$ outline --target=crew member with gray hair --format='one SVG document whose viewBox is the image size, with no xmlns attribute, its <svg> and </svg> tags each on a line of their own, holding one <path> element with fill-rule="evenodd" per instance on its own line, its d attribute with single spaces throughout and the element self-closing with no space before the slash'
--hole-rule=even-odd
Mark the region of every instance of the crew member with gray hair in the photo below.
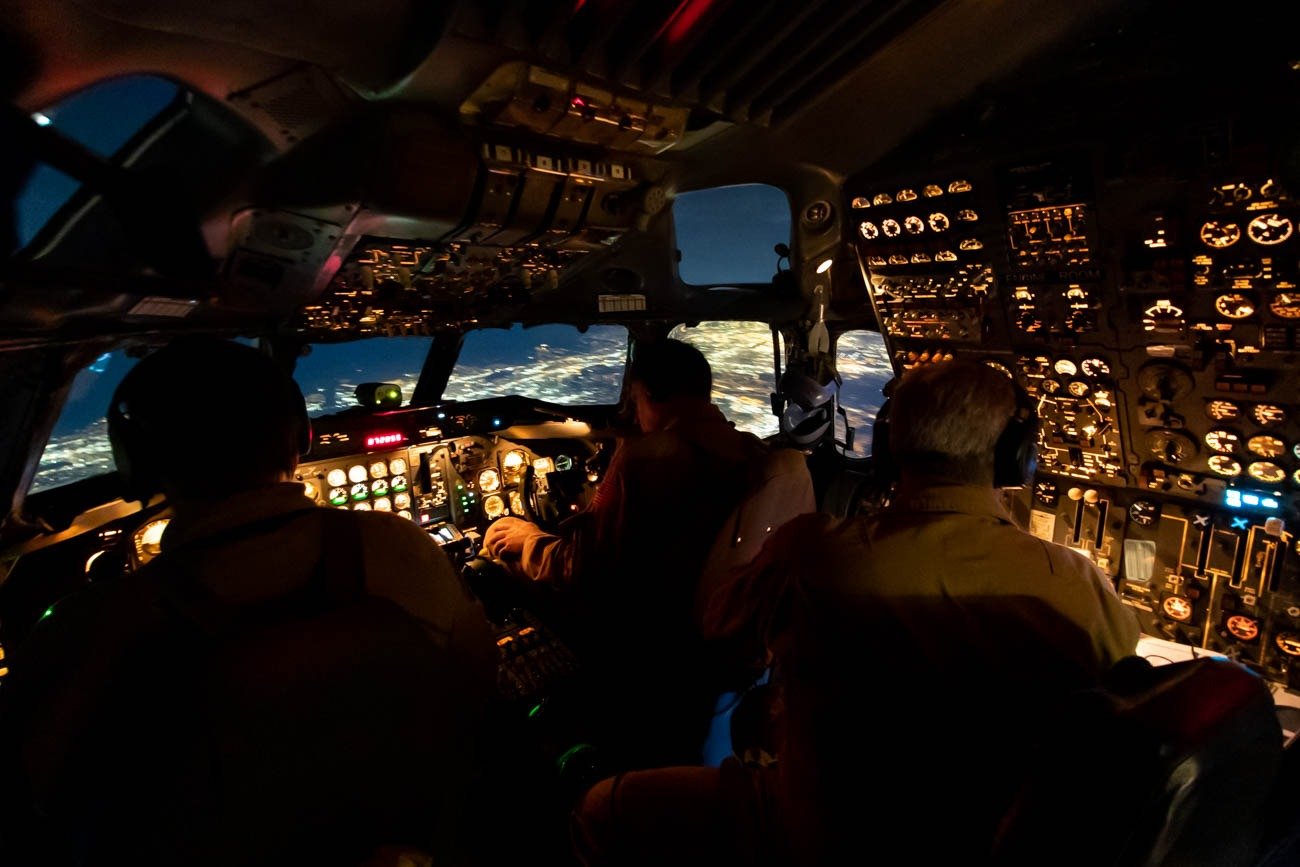
<svg viewBox="0 0 1300 867">
<path fill-rule="evenodd" d="M 1032 401 L 1003 374 L 983 364 L 959 360 L 917 368 L 900 378 L 884 428 L 878 421 L 872 453 L 896 463 L 900 482 L 889 505 L 876 515 L 843 519 L 811 514 L 788 524 L 771 539 L 758 563 L 718 589 L 706 622 L 714 637 L 751 637 L 756 659 L 770 660 L 777 685 L 776 763 L 763 768 L 667 769 L 628 775 L 596 786 L 575 815 L 575 841 L 587 865 L 600 864 L 610 851 L 668 854 L 682 851 L 661 822 L 646 819 L 658 803 L 688 803 L 711 823 L 695 848 L 715 855 L 730 849 L 730 863 L 831 864 L 869 858 L 870 840 L 890 840 L 889 851 L 902 844 L 914 863 L 970 863 L 988 854 L 1000 819 L 1011 805 L 1027 746 L 1047 730 L 1055 701 L 1068 691 L 1096 685 L 1112 664 L 1134 652 L 1139 634 L 1135 614 L 1120 601 L 1108 576 L 1082 554 L 1024 532 L 1007 513 L 998 487 L 1022 487 L 1032 474 L 1037 423 Z M 699 802 L 715 797 L 728 807 L 711 810 Z"/>
</svg>

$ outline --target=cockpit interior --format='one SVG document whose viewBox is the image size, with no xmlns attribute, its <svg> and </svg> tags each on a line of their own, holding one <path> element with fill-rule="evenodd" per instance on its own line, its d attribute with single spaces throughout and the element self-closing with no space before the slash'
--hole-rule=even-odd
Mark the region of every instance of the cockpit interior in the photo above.
<svg viewBox="0 0 1300 867">
<path fill-rule="evenodd" d="M 390 512 L 423 528 L 460 568 L 479 561 L 487 527 L 508 516 L 555 529 L 596 497 L 627 417 L 622 371 L 636 342 L 672 335 L 701 349 L 713 367 L 715 400 L 737 427 L 805 454 L 821 512 L 867 515 L 889 500 L 871 461 L 872 426 L 891 381 L 908 370 L 961 357 L 992 366 L 1026 389 L 1040 419 L 1037 474 L 1005 499 L 1018 525 L 1095 562 L 1142 625 L 1141 653 L 1158 664 L 1215 656 L 1241 664 L 1267 683 L 1287 745 L 1300 731 L 1300 120 L 1300 54 L 1284 4 L 907 0 L 894 3 L 564 0 L 244 2 L 237 0 L 14 0 L 0 22 L 5 260 L 0 277 L 0 691 L 28 633 L 62 598 L 133 571 L 158 556 L 169 504 L 122 500 L 104 427 L 112 389 L 142 356 L 182 334 L 216 334 L 260 348 L 296 378 L 312 419 L 311 445 L 293 477 L 322 508 Z M 535 607 L 473 582 L 496 629 L 501 699 L 526 728 L 584 664 Z M 833 410 L 811 438 L 786 423 L 780 374 L 817 353 L 834 360 Z M 220 443 L 198 428 L 184 472 L 199 474 Z M 581 733 L 551 748 L 579 777 Z M 725 479 L 702 476 L 681 498 L 717 497 Z M 1300 775 L 1278 784 L 1285 810 L 1299 810 Z M 660 515 L 664 544 L 687 529 Z M 1264 845 L 1241 864 L 1266 864 Z"/>
</svg>

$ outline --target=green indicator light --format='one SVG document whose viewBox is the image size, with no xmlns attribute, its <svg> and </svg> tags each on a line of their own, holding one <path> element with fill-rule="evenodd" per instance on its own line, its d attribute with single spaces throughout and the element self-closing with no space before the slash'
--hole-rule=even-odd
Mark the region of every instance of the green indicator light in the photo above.
<svg viewBox="0 0 1300 867">
<path fill-rule="evenodd" d="M 383 496 L 388 493 L 388 489 L 384 487 L 372 489 L 372 494 L 376 496 Z"/>
<path fill-rule="evenodd" d="M 336 505 L 344 505 L 348 502 L 348 498 L 346 496 L 342 497 L 336 497 L 331 499 L 331 504 Z"/>
<path fill-rule="evenodd" d="M 407 489 L 407 485 L 404 484 L 392 485 L 392 490 L 396 492 L 402 492 Z"/>
<path fill-rule="evenodd" d="M 50 606 L 42 614 L 40 619 L 44 620 L 52 616 L 54 612 L 54 606 Z"/>
<path fill-rule="evenodd" d="M 458 483 L 455 488 L 459 491 L 464 490 L 464 485 L 460 483 Z"/>
<path fill-rule="evenodd" d="M 529 718 L 533 718 L 537 717 L 540 713 L 542 708 L 542 704 L 537 704 L 530 709 L 527 715 Z"/>
<path fill-rule="evenodd" d="M 357 501 L 361 501 L 367 499 L 368 493 L 359 493 L 354 495 L 353 495 L 352 499 Z"/>
</svg>

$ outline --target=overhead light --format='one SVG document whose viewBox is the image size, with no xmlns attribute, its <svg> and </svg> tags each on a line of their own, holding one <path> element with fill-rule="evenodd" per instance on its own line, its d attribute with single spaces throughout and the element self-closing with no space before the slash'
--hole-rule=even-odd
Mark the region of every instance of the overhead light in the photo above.
<svg viewBox="0 0 1300 867">
<path fill-rule="evenodd" d="M 53 121 L 46 115 L 40 112 L 36 112 L 31 115 L 31 118 L 40 126 L 49 126 Z"/>
<path fill-rule="evenodd" d="M 828 258 L 819 264 L 816 270 L 816 274 L 824 274 L 833 266 L 833 258 Z"/>
</svg>

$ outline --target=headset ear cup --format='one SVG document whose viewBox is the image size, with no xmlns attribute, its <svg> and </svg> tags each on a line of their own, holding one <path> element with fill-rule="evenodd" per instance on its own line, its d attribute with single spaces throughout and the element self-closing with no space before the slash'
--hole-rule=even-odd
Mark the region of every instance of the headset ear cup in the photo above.
<svg viewBox="0 0 1300 867">
<path fill-rule="evenodd" d="M 872 471 L 876 478 L 888 481 L 896 479 L 899 474 L 898 464 L 891 451 L 890 436 L 890 419 L 891 399 L 887 399 L 878 411 L 872 426 L 871 455 L 872 461 Z"/>
<path fill-rule="evenodd" d="M 1029 482 L 1036 470 L 1037 461 L 1038 420 L 1035 406 L 1031 396 L 1017 384 L 1016 389 L 1016 410 L 999 437 L 995 447 L 994 476 L 994 486 L 1000 488 L 1019 488 Z"/>
</svg>

